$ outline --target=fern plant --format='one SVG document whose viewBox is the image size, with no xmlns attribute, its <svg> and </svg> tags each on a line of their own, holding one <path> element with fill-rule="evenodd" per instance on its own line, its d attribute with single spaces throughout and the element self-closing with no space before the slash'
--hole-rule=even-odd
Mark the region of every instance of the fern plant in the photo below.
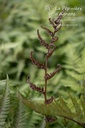
<svg viewBox="0 0 85 128">
<path fill-rule="evenodd" d="M 52 19 L 49 19 L 49 21 L 52 26 L 54 30 L 53 32 L 47 28 L 45 27 L 41 27 L 46 30 L 47 33 L 51 36 L 51 40 L 49 44 L 45 42 L 45 41 L 41 36 L 39 32 L 39 30 L 37 30 L 38 38 L 40 41 L 41 45 L 43 45 L 47 50 L 47 52 L 45 56 L 45 61 L 44 63 L 40 63 L 38 60 L 34 59 L 33 54 L 33 52 L 30 53 L 30 57 L 33 64 L 40 68 L 44 70 L 45 74 L 44 76 L 44 80 L 45 82 L 44 87 L 39 87 L 35 85 L 35 84 L 30 81 L 30 76 L 28 76 L 27 80 L 31 89 L 34 91 L 40 92 L 44 97 L 45 98 L 38 100 L 34 99 L 27 99 L 22 96 L 21 95 L 21 99 L 25 105 L 26 104 L 29 107 L 31 108 L 38 113 L 39 113 L 45 116 L 46 126 L 47 128 L 48 124 L 49 123 L 55 121 L 57 116 L 63 117 L 67 119 L 72 120 L 74 122 L 75 122 L 80 125 L 84 128 L 85 128 L 85 103 L 82 97 L 80 100 L 78 100 L 69 94 L 69 99 L 70 99 L 72 103 L 71 104 L 71 108 L 64 99 L 60 97 L 57 99 L 52 96 L 49 98 L 48 99 L 47 92 L 48 80 L 50 80 L 54 75 L 60 71 L 62 65 L 58 64 L 58 68 L 53 72 L 49 74 L 47 69 L 48 67 L 48 60 L 51 56 L 56 48 L 54 42 L 58 40 L 58 37 L 56 36 L 55 35 L 61 27 L 62 25 L 60 20 L 61 20 L 64 10 L 58 17 L 56 20 L 52 21 Z M 82 117 L 82 121 L 81 119 Z"/>
<path fill-rule="evenodd" d="M 5 80 L 0 81 L 0 128 L 25 128 L 26 124 L 26 120 L 25 109 L 23 103 L 17 98 L 16 93 L 13 92 L 10 88 L 10 84 L 8 76 L 7 75 L 7 79 Z M 4 88 L 4 84 L 5 86 L 5 90 L 2 88 Z M 3 87 L 1 87 L 2 85 Z"/>
</svg>

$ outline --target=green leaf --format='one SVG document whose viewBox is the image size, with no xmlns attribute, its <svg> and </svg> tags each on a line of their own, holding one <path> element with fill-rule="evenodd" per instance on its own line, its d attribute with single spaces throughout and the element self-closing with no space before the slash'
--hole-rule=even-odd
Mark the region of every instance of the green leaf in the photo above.
<svg viewBox="0 0 85 128">
<path fill-rule="evenodd" d="M 53 102 L 49 104 L 45 104 L 43 99 L 36 99 L 38 100 L 34 99 L 30 100 L 26 99 L 21 96 L 21 99 L 24 104 L 32 109 L 38 113 L 43 114 L 41 115 L 49 116 L 47 115 L 52 116 L 58 116 L 63 117 L 78 123 L 82 125 L 83 124 L 85 123 L 85 115 L 82 109 L 81 110 L 81 105 L 77 103 L 79 102 L 73 97 L 71 95 L 70 98 L 71 99 L 74 110 L 74 112 L 72 108 L 68 107 L 69 105 L 70 104 L 66 105 L 68 104 L 64 101 L 63 97 L 62 99 L 61 97 L 55 100 L 55 98 Z M 84 105 L 83 108 L 85 107 Z M 81 119 L 82 117 L 82 121 Z"/>
</svg>

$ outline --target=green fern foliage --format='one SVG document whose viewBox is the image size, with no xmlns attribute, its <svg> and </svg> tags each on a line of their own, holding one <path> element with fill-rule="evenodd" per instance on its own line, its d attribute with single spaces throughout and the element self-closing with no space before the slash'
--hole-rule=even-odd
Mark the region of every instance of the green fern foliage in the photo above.
<svg viewBox="0 0 85 128">
<path fill-rule="evenodd" d="M 7 79 L 5 91 L 4 95 L 1 100 L 2 100 L 2 103 L 0 107 L 0 128 L 4 128 L 6 121 L 6 119 L 10 109 L 10 91 L 8 85 L 8 76 Z"/>
<path fill-rule="evenodd" d="M 66 59 L 64 60 L 64 64 L 65 63 L 63 67 L 65 68 L 65 72 L 66 76 L 63 76 L 63 80 L 62 78 L 61 82 L 65 87 L 69 87 L 70 88 L 74 91 L 75 91 L 79 94 L 81 94 L 83 88 L 83 91 L 85 87 L 84 86 L 85 76 L 84 78 L 85 74 L 85 49 L 79 53 L 72 45 L 68 45 L 68 47 L 67 47 L 69 51 L 68 54 L 66 51 Z"/>
<path fill-rule="evenodd" d="M 46 105 L 42 99 L 35 101 L 37 100 L 29 100 L 25 99 L 22 97 L 21 99 L 25 105 L 31 108 L 35 111 L 43 115 L 48 116 L 53 116 L 51 117 L 58 116 L 63 117 L 73 121 L 81 125 L 82 126 L 84 126 L 85 122 L 85 104 L 83 100 L 83 99 L 78 100 L 70 95 L 69 94 L 70 98 L 71 104 L 68 105 L 66 101 L 65 103 L 65 100 L 62 98 L 61 97 L 56 100 L 54 99 L 55 100 L 51 103 L 47 105 Z M 82 105 L 79 103 L 82 102 Z"/>
<path fill-rule="evenodd" d="M 8 85 L 10 85 L 8 76 L 7 75 L 7 80 L 2 80 L 0 83 L 1 83 L 0 86 L 0 91 L 1 89 L 0 94 L 0 128 L 27 128 L 25 127 L 26 123 L 26 120 L 25 109 L 23 104 L 19 98 L 18 100 L 17 94 L 12 91 L 14 90 L 11 90 L 10 86 Z M 5 84 L 5 88 L 4 90 L 4 86 Z"/>
<path fill-rule="evenodd" d="M 14 124 L 13 128 L 25 128 L 26 122 L 25 110 L 22 102 L 19 100 L 18 105 L 19 103 L 18 108 L 16 111 L 16 113 L 14 119 L 15 117 L 14 121 L 13 126 Z"/>
</svg>

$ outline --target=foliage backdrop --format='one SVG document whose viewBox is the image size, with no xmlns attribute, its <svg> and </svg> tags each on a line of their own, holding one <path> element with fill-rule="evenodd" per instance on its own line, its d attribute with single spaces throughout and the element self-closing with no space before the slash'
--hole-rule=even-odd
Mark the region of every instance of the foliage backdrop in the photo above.
<svg viewBox="0 0 85 128">
<path fill-rule="evenodd" d="M 61 64 L 63 68 L 61 70 L 52 80 L 50 80 L 48 88 L 49 95 L 53 94 L 56 98 L 60 95 L 64 97 L 70 102 L 68 98 L 68 94 L 67 93 L 69 92 L 78 97 L 79 97 L 84 94 L 83 89 L 85 78 L 85 40 L 84 36 L 85 28 L 84 16 L 85 12 L 84 0 L 78 1 L 80 0 L 73 0 L 75 1 L 69 0 L 70 1 L 62 0 L 64 1 L 49 0 L 51 1 L 45 0 L 35 0 L 0 0 L 0 81 L 0 95 L 2 99 L 2 97 L 4 90 L 6 75 L 8 74 L 10 81 L 9 88 L 11 88 L 11 99 L 15 101 L 12 105 L 12 109 L 9 111 L 17 111 L 18 107 L 16 106 L 19 106 L 22 114 L 25 109 L 26 111 L 26 118 L 28 119 L 25 119 L 26 124 L 25 128 L 28 128 L 28 125 L 30 128 L 38 126 L 44 121 L 41 121 L 43 117 L 42 116 L 37 114 L 33 111 L 29 109 L 26 108 L 22 110 L 21 109 L 23 105 L 16 100 L 16 94 L 18 88 L 24 96 L 27 97 L 29 96 L 31 98 L 35 96 L 38 98 L 39 94 L 38 94 L 34 92 L 32 93 L 27 83 L 26 79 L 28 74 L 30 74 L 31 78 L 31 80 L 39 86 L 43 86 L 43 72 L 37 68 L 33 65 L 32 65 L 29 57 L 30 55 L 30 51 L 34 51 L 35 52 L 34 56 L 40 60 L 42 63 L 44 60 L 44 56 L 46 52 L 44 48 L 40 46 L 38 38 L 36 33 L 37 29 L 39 29 L 42 36 L 47 42 L 49 42 L 49 38 L 47 34 L 40 27 L 41 25 L 46 26 L 51 28 L 49 25 L 48 19 L 49 17 L 54 18 L 56 18 L 57 11 L 55 8 L 64 6 L 73 7 L 82 7 L 82 11 L 77 11 L 77 15 L 74 22 L 78 26 L 62 26 L 62 28 L 58 33 L 59 40 L 56 44 L 56 50 L 54 55 L 53 53 L 52 59 L 49 60 L 49 72 L 53 71 L 56 67 L 57 64 Z M 50 127 L 57 128 L 55 127 L 64 128 L 69 128 L 73 127 L 76 128 L 81 127 L 69 121 L 58 118 L 60 119 L 55 123 L 50 125 Z M 6 125 L 5 126 L 6 128 L 10 128 L 13 122 L 13 117 L 17 117 L 14 115 L 10 115 L 10 116 L 9 120 L 7 117 Z M 64 16 L 62 20 L 63 24 L 71 24 L 73 20 L 66 21 Z M 11 123 L 9 123 L 10 121 L 11 119 Z M 40 124 L 37 122 L 41 122 Z M 17 105 L 14 104 L 16 103 Z"/>
</svg>

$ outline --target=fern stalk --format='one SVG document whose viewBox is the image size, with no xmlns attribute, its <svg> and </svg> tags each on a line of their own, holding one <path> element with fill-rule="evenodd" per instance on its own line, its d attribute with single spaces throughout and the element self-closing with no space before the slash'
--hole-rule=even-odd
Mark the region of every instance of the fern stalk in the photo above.
<svg viewBox="0 0 85 128">
<path fill-rule="evenodd" d="M 45 98 L 45 102 L 46 104 L 47 96 L 47 79 L 45 79 L 45 95 L 44 93 Z M 47 62 L 48 60 L 46 56 L 45 63 L 45 68 L 46 66 L 45 71 L 45 77 L 47 74 Z"/>
</svg>

